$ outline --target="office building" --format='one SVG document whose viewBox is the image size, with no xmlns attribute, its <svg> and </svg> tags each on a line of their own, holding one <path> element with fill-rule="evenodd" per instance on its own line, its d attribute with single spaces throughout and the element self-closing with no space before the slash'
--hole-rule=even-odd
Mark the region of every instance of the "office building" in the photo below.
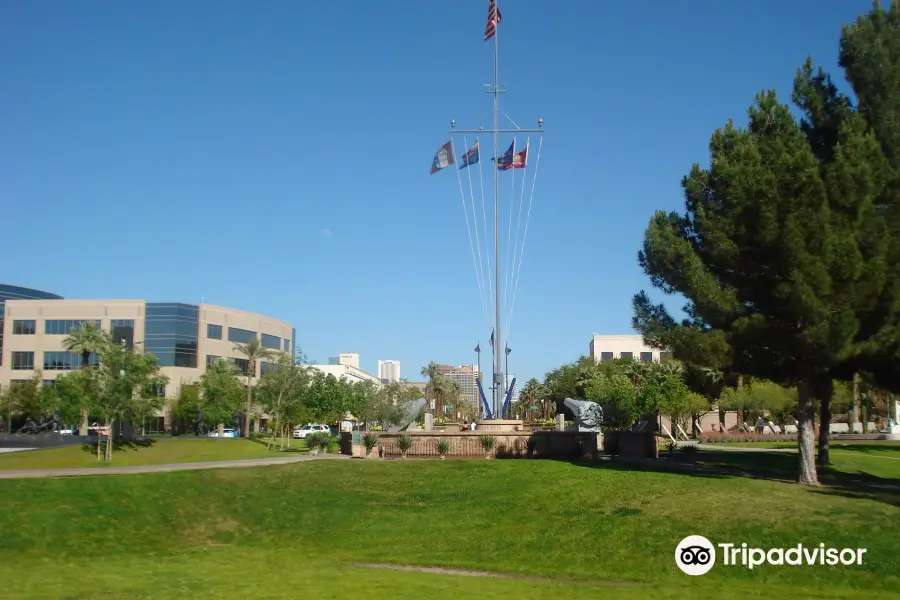
<svg viewBox="0 0 900 600">
<path fill-rule="evenodd" d="M 359 362 L 359 354 L 355 353 L 340 353 L 338 356 L 329 357 L 328 362 L 329 365 L 343 365 L 350 366 L 356 369 L 360 369 Z"/>
<path fill-rule="evenodd" d="M 438 369 L 442 375 L 449 379 L 458 383 L 461 391 L 461 401 L 473 404 L 477 407 L 481 406 L 479 395 L 477 389 L 476 380 L 479 368 L 475 365 L 462 365 L 455 367 L 448 365 L 439 365 Z"/>
<path fill-rule="evenodd" d="M 647 362 L 662 362 L 668 359 L 671 353 L 645 345 L 642 335 L 605 335 L 593 334 L 592 339 L 589 345 L 590 356 L 596 363 L 617 358 L 630 358 Z"/>
<path fill-rule="evenodd" d="M 385 383 L 391 383 L 400 381 L 400 362 L 393 360 L 378 360 L 378 377 Z"/>
<path fill-rule="evenodd" d="M 294 350 L 295 331 L 289 323 L 258 314 L 204 303 L 194 304 L 137 300 L 74 300 L 35 290 L 0 284 L 2 308 L 0 359 L 0 385 L 5 386 L 28 380 L 39 372 L 44 381 L 50 383 L 61 374 L 81 369 L 81 356 L 64 351 L 63 342 L 72 329 L 88 321 L 109 332 L 114 340 L 130 347 L 138 346 L 157 357 L 162 372 L 170 381 L 160 392 L 169 398 L 177 398 L 181 385 L 197 383 L 210 363 L 219 358 L 231 361 L 245 374 L 250 364 L 234 349 L 235 343 L 246 343 L 255 336 L 265 348 L 290 353 Z M 254 368 L 253 377 L 260 377 L 272 366 L 272 362 L 260 361 Z"/>
</svg>

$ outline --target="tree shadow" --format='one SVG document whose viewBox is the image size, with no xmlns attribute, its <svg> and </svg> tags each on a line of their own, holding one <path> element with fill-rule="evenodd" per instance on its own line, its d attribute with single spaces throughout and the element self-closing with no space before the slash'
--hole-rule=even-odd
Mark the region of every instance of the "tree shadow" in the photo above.
<svg viewBox="0 0 900 600">
<path fill-rule="evenodd" d="M 844 443 L 832 441 L 830 447 L 831 450 L 845 452 L 856 452 L 866 454 L 882 454 L 891 453 L 896 454 L 900 459 L 900 443 L 892 443 L 888 442 L 863 444 L 859 443 Z"/>
<path fill-rule="evenodd" d="M 135 451 L 144 448 L 149 448 L 156 444 L 156 440 L 148 437 L 136 438 L 129 440 L 121 439 L 117 440 L 113 440 L 113 446 L 112 450 L 115 452 L 128 451 Z M 97 442 L 95 437 L 93 441 L 82 444 L 81 449 L 85 452 L 91 454 L 96 454 L 97 450 Z M 106 438 L 101 439 L 101 453 L 105 447 Z"/>
<path fill-rule="evenodd" d="M 714 479 L 747 478 L 795 484 L 798 458 L 796 454 L 776 453 L 743 453 L 736 451 L 703 450 L 690 457 L 681 456 L 677 453 L 670 455 L 662 455 L 657 459 L 628 459 L 617 456 L 604 458 L 598 461 L 571 461 L 580 466 L 625 471 L 641 471 L 660 472 Z M 879 477 L 862 471 L 851 472 L 839 470 L 832 466 L 818 467 L 819 479 L 823 486 L 809 489 L 816 493 L 860 499 L 869 499 L 900 507 L 900 479 Z"/>
</svg>

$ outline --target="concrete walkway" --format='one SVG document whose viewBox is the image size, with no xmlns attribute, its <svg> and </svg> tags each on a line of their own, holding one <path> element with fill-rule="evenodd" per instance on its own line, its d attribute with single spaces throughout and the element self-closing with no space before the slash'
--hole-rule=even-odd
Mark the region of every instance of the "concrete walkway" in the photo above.
<svg viewBox="0 0 900 600">
<path fill-rule="evenodd" d="M 71 468 L 49 469 L 15 470 L 0 470 L 0 479 L 10 479 L 110 475 L 117 475 L 141 473 L 152 473 L 194 470 L 255 467 L 263 466 L 280 465 L 316 460 L 334 460 L 349 459 L 350 457 L 338 454 L 328 454 L 316 456 L 301 456 L 270 458 L 216 461 L 149 465 Z"/>
<path fill-rule="evenodd" d="M 726 443 L 716 444 L 700 444 L 695 444 L 699 449 L 711 451 L 739 452 L 762 453 L 798 453 L 798 448 L 756 448 L 730 445 Z M 842 451 L 831 448 L 829 454 L 834 455 L 867 458 L 891 460 L 900 460 L 900 457 L 882 456 L 873 453 L 853 452 Z"/>
</svg>

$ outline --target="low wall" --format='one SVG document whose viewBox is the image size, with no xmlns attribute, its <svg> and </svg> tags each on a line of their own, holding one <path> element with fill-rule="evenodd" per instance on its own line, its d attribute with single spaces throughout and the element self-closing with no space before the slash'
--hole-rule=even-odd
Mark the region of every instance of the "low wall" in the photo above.
<svg viewBox="0 0 900 600">
<path fill-rule="evenodd" d="M 46 434 L 0 434 L 0 448 L 53 448 L 84 444 L 87 443 L 96 443 L 96 435 L 82 437 L 70 435 L 61 435 L 48 433 Z"/>
<path fill-rule="evenodd" d="M 702 443 L 718 443 L 741 442 L 797 442 L 797 434 L 766 434 L 739 432 L 729 432 L 725 434 L 718 432 L 702 434 L 698 436 L 698 441 Z M 818 433 L 817 428 L 813 435 L 817 437 Z"/>
<path fill-rule="evenodd" d="M 621 456 L 625 458 L 658 458 L 657 436 L 651 432 L 613 431 L 603 432 L 603 447 L 607 453 Z"/>
<path fill-rule="evenodd" d="M 602 450 L 602 439 L 597 434 L 576 432 L 559 432 L 493 431 L 489 434 L 496 439 L 491 455 L 499 457 L 526 457 L 532 449 L 534 457 L 562 459 L 592 457 Z M 409 435 L 413 442 L 407 456 L 438 457 L 437 441 L 443 439 L 449 442 L 450 447 L 447 457 L 485 457 L 485 452 L 479 439 L 485 432 L 472 431 L 446 432 L 412 432 L 408 433 L 378 432 L 378 446 L 370 456 L 396 457 L 401 455 L 397 440 L 403 435 Z M 360 457 L 365 455 L 364 445 L 352 443 L 352 433 L 341 433 L 341 453 Z"/>
</svg>

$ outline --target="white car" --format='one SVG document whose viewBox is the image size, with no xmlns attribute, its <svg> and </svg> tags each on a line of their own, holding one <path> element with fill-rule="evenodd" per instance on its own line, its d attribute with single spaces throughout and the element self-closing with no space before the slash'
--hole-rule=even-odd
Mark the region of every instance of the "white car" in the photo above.
<svg viewBox="0 0 900 600">
<path fill-rule="evenodd" d="M 225 438 L 236 438 L 236 433 L 235 429 L 227 428 L 229 429 L 223 429 L 222 435 L 219 437 L 218 431 L 214 430 L 209 432 L 208 437 L 212 438 L 216 438 L 220 437 Z"/>
<path fill-rule="evenodd" d="M 322 432 L 330 434 L 330 429 L 327 425 L 315 424 L 308 424 L 301 427 L 295 428 L 293 432 L 293 438 L 298 439 L 304 439 L 311 433 Z"/>
</svg>

